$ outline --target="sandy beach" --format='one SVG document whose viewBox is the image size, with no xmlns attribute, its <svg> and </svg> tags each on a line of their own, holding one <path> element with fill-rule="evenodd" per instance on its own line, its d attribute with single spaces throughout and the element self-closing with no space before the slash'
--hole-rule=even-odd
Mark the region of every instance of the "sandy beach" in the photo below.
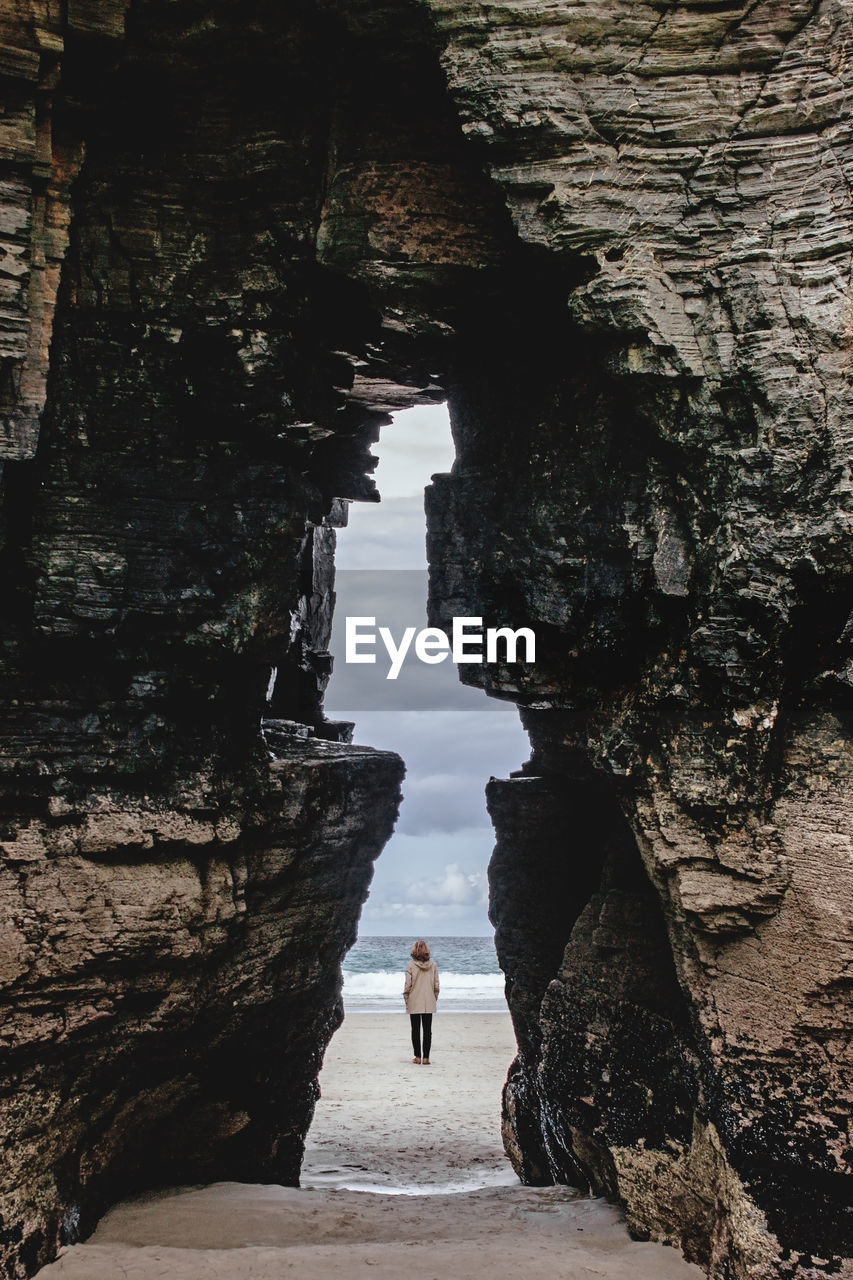
<svg viewBox="0 0 853 1280">
<path fill-rule="evenodd" d="M 150 1194 L 125 1203 L 108 1213 L 88 1242 L 63 1251 L 58 1261 L 38 1273 L 49 1280 L 161 1280 L 268 1280 L 297 1273 L 306 1280 L 323 1280 L 338 1275 L 391 1280 L 414 1274 L 425 1280 L 514 1280 L 520 1273 L 533 1280 L 689 1280 L 703 1275 L 673 1249 L 631 1241 L 615 1207 L 564 1188 L 531 1189 L 520 1186 L 503 1154 L 499 1133 L 500 1090 L 515 1048 L 508 1015 L 451 1013 L 436 1015 L 431 1066 L 413 1066 L 404 1014 L 351 1014 L 332 1042 L 321 1077 L 322 1097 L 309 1135 L 301 1189 L 227 1183 Z"/>
<path fill-rule="evenodd" d="M 413 1066 L 408 1017 L 403 1014 L 351 1014 L 331 1044 L 321 1077 L 322 1097 L 307 1141 L 302 1186 L 389 1187 L 432 1191 L 518 1182 L 502 1150 L 500 1134 L 500 1094 L 508 1067 L 516 1052 L 509 1014 L 438 1013 L 435 1018 L 430 1066 Z"/>
</svg>

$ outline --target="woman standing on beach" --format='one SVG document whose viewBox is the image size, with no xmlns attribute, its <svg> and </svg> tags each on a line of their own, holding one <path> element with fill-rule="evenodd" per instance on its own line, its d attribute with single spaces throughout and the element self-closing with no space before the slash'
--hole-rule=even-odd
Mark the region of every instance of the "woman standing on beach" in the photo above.
<svg viewBox="0 0 853 1280">
<path fill-rule="evenodd" d="M 439 982 L 437 966 L 430 958 L 430 951 L 425 941 L 419 939 L 412 947 L 410 960 L 405 971 L 404 997 L 406 1008 L 410 1015 L 412 1042 L 414 1055 L 413 1062 L 419 1065 L 430 1065 L 432 1015 L 436 1011 Z M 421 1048 L 421 1029 L 423 1033 L 423 1054 Z"/>
</svg>

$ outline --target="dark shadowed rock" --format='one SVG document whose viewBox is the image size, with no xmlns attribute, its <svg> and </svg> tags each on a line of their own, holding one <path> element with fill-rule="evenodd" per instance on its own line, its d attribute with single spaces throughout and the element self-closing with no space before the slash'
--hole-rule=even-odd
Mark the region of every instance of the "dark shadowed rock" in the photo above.
<svg viewBox="0 0 853 1280">
<path fill-rule="evenodd" d="M 339 1015 L 339 966 L 397 807 L 400 761 L 345 745 L 349 729 L 324 720 L 336 532 L 350 499 L 375 500 L 370 450 L 391 408 L 449 398 L 458 463 L 428 491 L 431 612 L 536 628 L 537 664 L 463 669 L 464 678 L 521 705 L 533 755 L 517 776 L 488 785 L 497 838 L 490 901 L 519 1047 L 505 1093 L 505 1145 L 526 1181 L 567 1180 L 619 1199 L 635 1234 L 673 1241 L 720 1280 L 850 1274 L 850 1104 L 851 484 L 850 480 L 851 16 L 841 0 L 679 5 L 590 0 L 581 3 L 333 0 L 293 5 L 146 0 L 53 7 L 6 0 L 0 16 L 4 148 L 0 157 L 0 434 L 4 443 L 0 637 L 4 1074 L 2 1100 L 12 1154 L 1 1213 L 6 1273 L 25 1276 L 125 1190 L 181 1177 L 296 1178 L 323 1049 Z"/>
</svg>

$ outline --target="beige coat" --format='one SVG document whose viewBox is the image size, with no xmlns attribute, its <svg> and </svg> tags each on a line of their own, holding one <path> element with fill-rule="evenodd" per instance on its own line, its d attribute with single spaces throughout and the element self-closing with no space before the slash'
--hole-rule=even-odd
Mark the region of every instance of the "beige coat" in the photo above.
<svg viewBox="0 0 853 1280">
<path fill-rule="evenodd" d="M 433 960 L 425 962 L 410 960 L 405 971 L 404 998 L 408 1014 L 431 1014 L 436 1011 L 439 988 L 439 980 L 437 966 Z"/>
</svg>

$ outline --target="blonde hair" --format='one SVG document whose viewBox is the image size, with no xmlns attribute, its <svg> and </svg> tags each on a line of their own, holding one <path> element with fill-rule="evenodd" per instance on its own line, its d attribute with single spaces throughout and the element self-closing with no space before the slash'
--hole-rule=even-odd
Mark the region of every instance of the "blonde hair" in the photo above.
<svg viewBox="0 0 853 1280">
<path fill-rule="evenodd" d="M 424 940 L 417 940 L 413 946 L 410 953 L 413 960 L 424 962 L 429 961 L 430 957 L 430 950 Z"/>
</svg>

